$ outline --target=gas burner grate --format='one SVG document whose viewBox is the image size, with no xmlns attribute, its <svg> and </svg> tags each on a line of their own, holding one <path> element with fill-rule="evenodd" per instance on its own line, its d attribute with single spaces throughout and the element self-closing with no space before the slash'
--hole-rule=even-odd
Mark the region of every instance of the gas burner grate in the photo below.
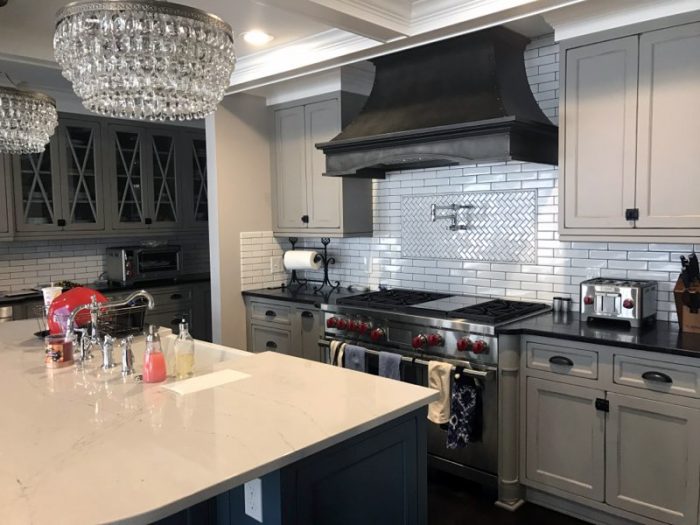
<svg viewBox="0 0 700 525">
<path fill-rule="evenodd" d="M 458 318 L 476 322 L 481 322 L 494 325 L 516 319 L 520 317 L 549 309 L 549 306 L 543 303 L 538 303 L 515 301 L 497 299 L 462 308 L 449 312 L 447 317 L 454 318 Z"/>
<path fill-rule="evenodd" d="M 363 306 L 373 308 L 393 308 L 409 306 L 422 303 L 450 297 L 450 294 L 438 293 L 414 290 L 402 289 L 391 289 L 378 291 L 355 296 L 340 298 L 335 302 L 340 305 L 357 306 Z"/>
</svg>

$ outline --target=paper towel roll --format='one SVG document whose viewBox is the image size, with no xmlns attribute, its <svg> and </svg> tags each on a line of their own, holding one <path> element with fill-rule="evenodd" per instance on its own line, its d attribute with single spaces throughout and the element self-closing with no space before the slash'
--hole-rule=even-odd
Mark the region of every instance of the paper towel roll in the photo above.
<svg viewBox="0 0 700 525">
<path fill-rule="evenodd" d="M 287 270 L 318 270 L 321 266 L 321 259 L 316 251 L 308 250 L 295 250 L 285 252 L 284 257 L 284 265 Z"/>
</svg>

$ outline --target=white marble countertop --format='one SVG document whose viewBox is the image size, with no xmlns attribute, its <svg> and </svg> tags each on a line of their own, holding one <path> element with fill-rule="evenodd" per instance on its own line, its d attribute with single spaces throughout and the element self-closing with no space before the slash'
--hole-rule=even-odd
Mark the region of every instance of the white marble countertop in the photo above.
<svg viewBox="0 0 700 525">
<path fill-rule="evenodd" d="M 98 371 L 100 356 L 85 371 L 74 367 L 49 371 L 43 364 L 43 344 L 32 335 L 37 324 L 32 320 L 0 324 L 0 398 L 4 403 L 0 428 L 0 520 L 4 524 L 150 523 L 359 434 L 429 403 L 438 396 L 434 390 L 269 352 L 255 355 L 204 344 L 197 358 L 197 373 L 228 367 L 251 377 L 182 397 L 157 385 L 122 380 L 118 367 L 113 374 Z M 137 372 L 142 362 L 137 354 Z"/>
</svg>

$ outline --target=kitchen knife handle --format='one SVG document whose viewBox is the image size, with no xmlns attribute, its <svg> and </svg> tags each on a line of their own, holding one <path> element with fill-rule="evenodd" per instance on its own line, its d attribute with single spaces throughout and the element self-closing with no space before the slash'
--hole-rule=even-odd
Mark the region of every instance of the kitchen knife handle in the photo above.
<svg viewBox="0 0 700 525">
<path fill-rule="evenodd" d="M 671 377 L 661 372 L 655 371 L 648 371 L 644 373 L 641 376 L 644 380 L 658 383 L 671 384 L 673 381 Z"/>
<path fill-rule="evenodd" d="M 550 357 L 549 362 L 552 364 L 569 367 L 573 367 L 574 363 L 572 360 L 566 357 L 562 356 L 554 356 Z"/>
</svg>

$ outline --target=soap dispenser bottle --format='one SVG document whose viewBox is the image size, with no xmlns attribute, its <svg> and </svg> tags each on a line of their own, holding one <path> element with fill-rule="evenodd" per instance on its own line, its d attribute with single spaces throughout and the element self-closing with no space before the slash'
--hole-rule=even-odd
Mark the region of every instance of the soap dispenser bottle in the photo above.
<svg viewBox="0 0 700 525">
<path fill-rule="evenodd" d="M 146 338 L 146 347 L 144 356 L 143 375 L 143 381 L 147 383 L 156 383 L 164 381 L 167 375 L 165 357 L 162 351 L 160 339 L 155 325 L 150 325 L 148 334 Z"/>
<path fill-rule="evenodd" d="M 194 366 L 194 341 L 189 332 L 188 324 L 184 318 L 179 322 L 179 334 L 174 344 L 175 362 L 175 373 L 178 380 L 193 376 Z"/>
</svg>

